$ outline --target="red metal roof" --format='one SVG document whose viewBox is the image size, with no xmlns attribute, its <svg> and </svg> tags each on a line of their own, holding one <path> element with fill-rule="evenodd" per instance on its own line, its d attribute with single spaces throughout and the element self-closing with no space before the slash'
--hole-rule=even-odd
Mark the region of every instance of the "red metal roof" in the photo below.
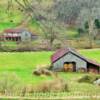
<svg viewBox="0 0 100 100">
<path fill-rule="evenodd" d="M 3 31 L 6 33 L 21 33 L 23 31 L 20 29 L 7 29 Z"/>
<path fill-rule="evenodd" d="M 54 53 L 51 57 L 51 61 L 54 62 L 56 61 L 64 55 L 69 52 L 69 48 L 62 48 L 64 49 L 60 49 L 55 52 L 57 53 Z"/>
<path fill-rule="evenodd" d="M 2 34 L 7 33 L 11 33 L 11 34 L 15 33 L 19 33 L 17 34 L 24 32 L 22 31 L 26 31 L 30 33 L 31 33 L 32 36 L 39 36 L 37 34 L 29 31 L 25 29 L 19 29 L 21 28 L 17 29 L 11 28 L 13 29 L 5 29 L 2 33 Z"/>
<path fill-rule="evenodd" d="M 54 53 L 51 57 L 51 59 L 52 63 L 56 62 L 58 60 L 66 54 L 70 52 L 75 55 L 84 60 L 87 62 L 100 67 L 100 64 L 92 60 L 88 59 L 81 55 L 77 52 L 76 51 L 76 50 L 69 48 L 62 48 L 64 49 L 60 49 L 55 52 L 57 53 Z"/>
</svg>

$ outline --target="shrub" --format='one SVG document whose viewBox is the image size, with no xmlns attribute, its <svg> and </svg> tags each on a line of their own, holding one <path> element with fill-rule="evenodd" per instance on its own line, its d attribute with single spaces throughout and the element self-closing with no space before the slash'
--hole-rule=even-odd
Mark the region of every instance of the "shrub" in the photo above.
<svg viewBox="0 0 100 100">
<path fill-rule="evenodd" d="M 4 95 L 14 95 L 12 94 L 16 93 L 20 94 L 20 90 L 21 88 L 20 87 L 21 85 L 19 77 L 14 73 L 10 73 L 6 72 L 5 73 L 1 73 L 0 76 L 0 93 Z"/>
<path fill-rule="evenodd" d="M 81 28 L 77 28 L 79 29 L 77 30 L 79 34 L 79 36 L 83 34 L 84 32 L 85 31 Z"/>
<path fill-rule="evenodd" d="M 59 92 L 68 91 L 69 89 L 68 88 L 68 84 L 62 79 L 53 79 L 55 80 L 47 81 L 45 82 L 40 85 L 37 86 L 37 92 Z"/>
<path fill-rule="evenodd" d="M 27 41 L 28 42 L 21 42 L 20 45 L 19 43 L 17 49 L 15 50 L 20 52 L 27 51 L 33 51 L 34 49 L 34 48 L 31 42 Z"/>
<path fill-rule="evenodd" d="M 77 81 L 81 83 L 82 82 L 88 83 L 92 83 L 98 78 L 100 77 L 96 75 L 86 75 L 84 76 Z"/>
<path fill-rule="evenodd" d="M 91 79 L 92 77 L 87 75 L 85 76 L 80 79 L 79 78 L 79 82 L 82 82 L 91 83 Z"/>
<path fill-rule="evenodd" d="M 24 96 L 28 94 L 34 93 L 35 91 L 35 89 L 32 84 L 28 84 L 28 85 L 23 86 L 21 90 L 20 96 Z"/>
</svg>

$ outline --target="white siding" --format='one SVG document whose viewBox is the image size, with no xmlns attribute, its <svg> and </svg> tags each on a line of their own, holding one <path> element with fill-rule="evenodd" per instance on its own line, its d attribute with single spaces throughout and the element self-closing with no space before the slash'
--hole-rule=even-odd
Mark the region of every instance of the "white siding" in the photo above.
<svg viewBox="0 0 100 100">
<path fill-rule="evenodd" d="M 23 31 L 21 34 L 21 41 L 30 41 L 31 39 L 31 33 L 27 32 L 28 31 Z"/>
<path fill-rule="evenodd" d="M 80 69 L 78 68 L 83 68 L 87 69 L 87 62 L 86 62 L 80 58 L 75 55 L 71 53 L 66 54 L 64 57 L 63 57 L 56 61 L 53 65 L 53 70 L 58 70 L 59 71 L 64 68 L 63 67 L 64 62 L 76 62 L 76 70 Z"/>
</svg>

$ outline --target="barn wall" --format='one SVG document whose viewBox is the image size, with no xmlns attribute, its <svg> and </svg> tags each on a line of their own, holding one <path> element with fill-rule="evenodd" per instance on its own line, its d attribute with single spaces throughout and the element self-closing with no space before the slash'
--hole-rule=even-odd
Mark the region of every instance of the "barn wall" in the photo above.
<svg viewBox="0 0 100 100">
<path fill-rule="evenodd" d="M 53 70 L 61 71 L 59 70 L 63 69 L 63 66 L 64 62 L 76 62 L 76 70 L 78 70 L 80 68 L 85 68 L 87 71 L 87 62 L 86 62 L 78 57 L 72 54 L 73 53 L 69 53 L 67 54 L 63 57 L 61 58 L 53 64 Z"/>
</svg>

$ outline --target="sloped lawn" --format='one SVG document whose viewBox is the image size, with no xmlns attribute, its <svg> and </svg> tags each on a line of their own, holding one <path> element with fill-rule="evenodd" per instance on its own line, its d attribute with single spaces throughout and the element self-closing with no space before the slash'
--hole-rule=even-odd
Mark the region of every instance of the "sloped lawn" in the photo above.
<svg viewBox="0 0 100 100">
<path fill-rule="evenodd" d="M 41 77 L 37 77 L 32 75 L 32 72 L 35 68 L 43 66 L 47 66 L 50 65 L 50 56 L 54 53 L 52 52 L 47 52 L 43 51 L 45 52 L 29 52 L 17 53 L 19 52 L 15 53 L 8 53 L 10 52 L 6 53 L 8 52 L 2 53 L 0 53 L 0 71 L 1 73 L 6 71 L 7 72 L 15 72 L 22 80 L 27 82 L 29 83 L 31 82 L 36 83 L 41 80 Z M 98 49 L 94 50 L 80 50 L 79 52 L 87 57 L 91 59 L 93 59 L 99 62 L 100 62 L 100 50 Z M 73 75 L 72 73 L 72 75 L 71 78 Z"/>
<path fill-rule="evenodd" d="M 13 53 L 6 52 L 4 53 L 0 53 L 0 74 L 5 72 L 9 73 L 13 73 L 13 72 L 20 78 L 22 83 L 26 84 L 30 84 L 35 85 L 40 84 L 45 81 L 52 80 L 52 77 L 48 76 L 50 77 L 44 76 L 36 76 L 32 74 L 33 70 L 38 67 L 45 66 L 51 65 L 50 64 L 50 56 L 54 53 L 52 52 L 33 52 Z M 62 94 L 62 96 L 74 96 L 81 95 L 79 96 L 90 95 L 100 95 L 100 87 L 98 86 L 92 85 L 94 84 L 82 83 L 78 83 L 77 79 L 78 80 L 81 77 L 87 74 L 77 73 L 65 73 L 61 72 L 60 74 L 59 72 L 59 77 L 60 77 L 67 81 L 69 88 L 69 92 L 66 93 L 61 93 L 60 95 Z M 88 57 L 97 61 L 100 62 L 100 50 L 98 49 L 96 50 L 80 50 L 80 53 L 86 56 L 87 57 Z M 49 94 L 52 96 L 56 95 L 57 97 L 59 94 L 58 95 L 54 94 Z"/>
</svg>

